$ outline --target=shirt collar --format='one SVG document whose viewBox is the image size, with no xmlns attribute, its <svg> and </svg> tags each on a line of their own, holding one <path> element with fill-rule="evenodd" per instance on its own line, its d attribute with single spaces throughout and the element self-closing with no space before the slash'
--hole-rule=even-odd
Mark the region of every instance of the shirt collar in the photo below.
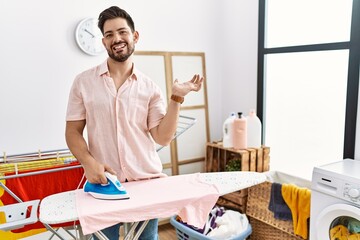
<svg viewBox="0 0 360 240">
<path fill-rule="evenodd" d="M 107 62 L 107 60 L 105 60 L 99 67 L 99 76 L 103 76 L 104 75 L 109 76 L 109 72 Z M 129 79 L 133 80 L 137 80 L 140 72 L 135 66 L 134 62 L 133 65 L 132 73 L 129 78 Z"/>
</svg>

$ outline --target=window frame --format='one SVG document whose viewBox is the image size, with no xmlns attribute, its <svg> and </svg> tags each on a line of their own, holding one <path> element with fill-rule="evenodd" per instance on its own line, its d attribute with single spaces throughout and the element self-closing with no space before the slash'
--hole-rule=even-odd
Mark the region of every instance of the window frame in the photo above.
<svg viewBox="0 0 360 240">
<path fill-rule="evenodd" d="M 347 88 L 345 122 L 343 156 L 344 158 L 354 158 L 355 150 L 356 128 L 358 101 L 359 78 L 360 66 L 360 0 L 353 0 L 352 9 L 351 29 L 350 40 L 343 42 L 338 42 L 315 44 L 292 46 L 269 48 L 265 48 L 266 4 L 266 0 L 259 0 L 259 18 L 258 41 L 258 52 L 257 87 L 257 114 L 263 124 L 262 135 L 262 142 L 264 145 L 266 130 L 266 124 L 265 113 L 266 109 L 265 96 L 266 92 L 264 75 L 265 69 L 265 58 L 267 54 L 304 52 L 349 49 L 349 55 Z"/>
</svg>

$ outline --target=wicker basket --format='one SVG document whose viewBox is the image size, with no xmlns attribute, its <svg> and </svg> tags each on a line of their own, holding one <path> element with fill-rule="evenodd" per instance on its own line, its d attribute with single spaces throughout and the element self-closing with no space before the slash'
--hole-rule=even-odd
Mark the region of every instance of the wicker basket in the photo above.
<svg viewBox="0 0 360 240">
<path fill-rule="evenodd" d="M 293 225 L 292 221 L 288 221 L 280 220 L 274 218 L 274 213 L 268 209 L 270 199 L 271 189 L 272 182 L 264 182 L 264 183 L 257 185 L 248 189 L 248 197 L 246 213 L 248 216 L 253 229 L 252 235 L 250 237 L 251 240 L 304 240 L 302 238 L 295 235 L 293 229 Z"/>
</svg>

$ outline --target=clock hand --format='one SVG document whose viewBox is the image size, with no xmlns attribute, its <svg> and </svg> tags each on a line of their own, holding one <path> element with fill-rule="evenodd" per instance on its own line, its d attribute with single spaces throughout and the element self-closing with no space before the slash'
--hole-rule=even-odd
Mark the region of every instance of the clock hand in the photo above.
<svg viewBox="0 0 360 240">
<path fill-rule="evenodd" d="M 90 34 L 92 37 L 93 39 L 95 36 L 95 35 L 86 29 L 84 31 Z"/>
</svg>

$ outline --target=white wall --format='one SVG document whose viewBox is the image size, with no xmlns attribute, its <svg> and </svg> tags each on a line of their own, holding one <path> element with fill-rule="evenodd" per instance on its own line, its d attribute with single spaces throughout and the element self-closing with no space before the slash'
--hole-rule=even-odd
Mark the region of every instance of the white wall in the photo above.
<svg viewBox="0 0 360 240">
<path fill-rule="evenodd" d="M 120 1 L 110 0 L 103 1 L 89 0 L 68 0 L 54 1 L 40 0 L 26 1 L 16 0 L 10 1 L 0 0 L 0 30 L 1 34 L 0 45 L 0 151 L 9 154 L 66 148 L 64 138 L 65 114 L 68 92 L 75 75 L 81 71 L 101 62 L 106 58 L 106 54 L 96 57 L 87 56 L 77 48 L 74 38 L 74 31 L 77 23 L 82 19 L 90 16 L 97 17 L 100 11 L 112 5 L 118 5 L 124 8 L 133 16 L 137 29 L 140 33 L 140 39 L 136 50 L 155 51 L 186 51 L 205 52 L 206 60 L 208 97 L 211 140 L 221 139 L 223 122 L 231 111 L 242 111 L 246 113 L 251 108 L 256 108 L 256 98 L 258 1 L 250 0 L 152 0 L 124 0 Z M 357 132 L 356 157 L 360 159 L 359 132 Z"/>
<path fill-rule="evenodd" d="M 106 54 L 97 57 L 87 56 L 78 49 L 74 39 L 74 31 L 77 23 L 82 19 L 90 16 L 97 17 L 102 10 L 112 5 L 119 5 L 131 14 L 140 33 L 140 40 L 136 47 L 137 50 L 156 51 L 184 51 L 205 52 L 206 62 L 210 127 L 212 140 L 221 138 L 222 123 L 230 109 L 245 109 L 256 104 L 244 104 L 247 95 L 254 101 L 256 88 L 253 82 L 249 82 L 255 74 L 256 58 L 256 20 L 257 10 L 253 0 L 232 1 L 212 0 L 178 0 L 174 1 L 160 0 L 149 1 L 145 0 L 104 1 L 88 0 L 71 0 L 51 1 L 43 0 L 23 1 L 19 0 L 9 1 L 1 0 L 0 4 L 1 38 L 0 43 L 1 60 L 0 83 L 0 151 L 10 154 L 66 148 L 64 137 L 66 103 L 70 86 L 76 74 L 101 62 L 106 58 Z M 222 98 L 240 74 L 242 81 L 234 83 L 237 89 L 246 88 L 240 91 L 241 99 L 234 95 Z M 234 70 L 241 70 L 239 74 Z"/>
<path fill-rule="evenodd" d="M 257 72 L 258 16 L 258 1 L 246 1 L 228 0 L 223 7 L 222 19 L 225 36 L 221 45 L 225 47 L 222 56 L 222 63 L 223 67 L 221 83 L 222 81 L 222 119 L 224 120 L 232 112 L 242 112 L 247 116 L 251 108 L 256 109 L 257 87 Z"/>
</svg>

